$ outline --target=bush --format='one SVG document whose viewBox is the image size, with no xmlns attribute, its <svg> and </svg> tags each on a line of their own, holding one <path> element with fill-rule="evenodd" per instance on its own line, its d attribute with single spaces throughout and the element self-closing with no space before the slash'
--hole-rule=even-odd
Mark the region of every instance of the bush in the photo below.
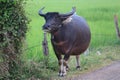
<svg viewBox="0 0 120 80">
<path fill-rule="evenodd" d="M 6 79 L 12 80 L 16 80 L 21 79 L 20 72 L 20 62 L 21 64 L 20 57 L 19 59 L 21 52 L 22 54 L 22 44 L 25 37 L 25 35 L 27 31 L 28 28 L 27 27 L 28 22 L 29 22 L 25 15 L 25 13 L 23 7 L 24 1 L 22 0 L 0 0 L 0 51 L 2 51 L 2 57 L 4 61 L 4 63 L 5 61 L 7 65 L 8 63 L 8 71 L 9 75 Z M 6 76 L 1 77 L 4 79 L 5 77 Z"/>
</svg>

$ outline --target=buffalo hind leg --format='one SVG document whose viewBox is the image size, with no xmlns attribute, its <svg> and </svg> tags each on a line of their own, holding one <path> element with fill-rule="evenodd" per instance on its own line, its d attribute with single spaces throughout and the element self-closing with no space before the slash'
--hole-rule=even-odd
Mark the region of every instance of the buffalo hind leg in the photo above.
<svg viewBox="0 0 120 80">
<path fill-rule="evenodd" d="M 66 71 L 69 71 L 68 61 L 67 60 L 66 67 Z"/>
<path fill-rule="evenodd" d="M 79 60 L 80 56 L 81 55 L 76 55 L 76 69 L 81 70 L 80 63 L 80 58 Z"/>
</svg>

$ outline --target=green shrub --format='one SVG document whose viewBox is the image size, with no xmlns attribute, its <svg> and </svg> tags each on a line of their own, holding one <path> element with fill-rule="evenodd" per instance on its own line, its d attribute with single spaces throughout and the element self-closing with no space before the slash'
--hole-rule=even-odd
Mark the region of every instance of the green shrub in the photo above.
<svg viewBox="0 0 120 80">
<path fill-rule="evenodd" d="M 29 22 L 25 15 L 25 13 L 23 7 L 24 1 L 22 0 L 0 0 L 0 49 L 2 56 L 3 59 L 6 64 L 8 64 L 8 70 L 9 76 L 7 77 L 11 80 L 16 80 L 21 79 L 20 72 L 20 66 L 21 62 L 19 57 L 22 52 L 22 44 L 25 37 L 25 35 L 27 31 L 28 28 L 27 27 L 28 22 Z M 4 80 L 4 75 L 3 78 Z"/>
</svg>

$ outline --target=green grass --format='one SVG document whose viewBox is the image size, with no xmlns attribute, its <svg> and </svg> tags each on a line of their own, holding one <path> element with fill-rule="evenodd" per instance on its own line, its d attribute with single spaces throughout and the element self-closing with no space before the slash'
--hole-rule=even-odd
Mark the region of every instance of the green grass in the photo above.
<svg viewBox="0 0 120 80">
<path fill-rule="evenodd" d="M 82 65 L 84 68 L 90 65 L 92 69 L 94 65 L 98 65 L 103 64 L 103 65 L 105 64 L 101 62 L 104 61 L 109 62 L 108 58 L 110 59 L 116 60 L 120 59 L 116 55 L 120 52 L 116 52 L 119 50 L 118 48 L 120 48 L 120 41 L 116 36 L 116 34 L 114 22 L 113 18 L 114 14 L 118 14 L 116 15 L 120 16 L 120 5 L 119 6 L 120 0 L 79 0 L 28 0 L 26 5 L 25 6 L 26 13 L 29 19 L 31 19 L 29 30 L 27 34 L 25 48 L 23 56 L 22 54 L 22 59 L 28 61 L 34 61 L 38 63 L 44 61 L 44 57 L 43 53 L 42 48 L 43 35 L 42 26 L 44 23 L 45 22 L 43 18 L 38 15 L 38 10 L 44 6 L 45 8 L 43 12 L 51 12 L 56 11 L 61 13 L 65 13 L 71 11 L 72 6 L 76 6 L 77 10 L 77 14 L 84 17 L 88 23 L 90 27 L 92 35 L 90 47 L 90 52 L 91 54 L 87 57 L 81 56 L 81 61 Z M 57 69 L 57 60 L 54 54 L 54 52 L 51 46 L 50 39 L 50 34 L 48 34 L 49 52 L 50 52 L 49 59 L 49 63 L 48 65 L 52 70 Z M 102 50 L 103 53 L 102 56 L 99 56 L 95 54 L 97 50 Z M 75 63 L 72 60 L 71 64 Z M 119 24 L 120 22 L 120 17 L 119 18 Z M 111 46 L 107 48 L 106 48 L 107 46 Z M 112 54 L 111 51 L 112 51 L 114 52 Z M 118 50 L 116 51 L 114 51 L 114 50 Z M 118 49 L 113 49 L 116 48 Z M 111 61 L 113 60 L 109 60 Z M 91 65 L 92 63 L 93 65 Z M 114 54 L 115 53 L 115 56 Z"/>
</svg>

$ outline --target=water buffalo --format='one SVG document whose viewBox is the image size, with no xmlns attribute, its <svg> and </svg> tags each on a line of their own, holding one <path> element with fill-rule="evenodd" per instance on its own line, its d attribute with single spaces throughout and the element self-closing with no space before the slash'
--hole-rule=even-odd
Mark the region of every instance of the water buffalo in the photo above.
<svg viewBox="0 0 120 80">
<path fill-rule="evenodd" d="M 77 15 L 76 15 L 75 11 L 76 13 L 76 9 L 77 8 L 73 7 L 71 12 L 65 14 L 61 14 L 58 12 L 52 12 L 44 13 L 41 11 L 45 8 L 41 8 L 39 11 L 39 15 L 43 17 L 44 17 L 44 18 L 46 22 L 43 26 L 43 30 L 46 32 L 49 32 L 51 35 L 51 42 L 53 46 L 54 52 L 55 50 L 56 57 L 57 57 L 60 69 L 59 70 L 59 76 L 63 76 L 67 74 L 66 71 L 68 67 L 67 63 L 70 56 L 70 55 L 74 55 L 76 56 L 77 66 L 76 68 L 80 68 L 79 61 L 79 55 L 85 51 L 88 47 L 90 42 L 91 36 L 90 30 L 88 25 L 85 20 L 85 19 Z M 64 57 L 62 60 L 62 55 L 64 55 Z"/>
</svg>

